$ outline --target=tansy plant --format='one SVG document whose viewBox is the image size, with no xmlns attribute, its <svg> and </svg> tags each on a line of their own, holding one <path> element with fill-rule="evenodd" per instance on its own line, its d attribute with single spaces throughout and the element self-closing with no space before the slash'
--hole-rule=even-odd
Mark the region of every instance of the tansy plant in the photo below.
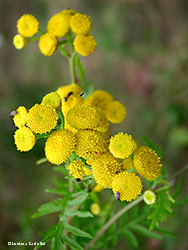
<svg viewBox="0 0 188 250">
<path fill-rule="evenodd" d="M 172 193 L 172 187 L 168 181 L 182 173 L 188 166 L 176 173 L 171 177 L 166 178 L 164 174 L 165 168 L 161 162 L 161 150 L 145 138 L 144 145 L 140 144 L 135 137 L 125 132 L 120 132 L 111 137 L 108 123 L 119 124 L 126 118 L 126 107 L 105 90 L 98 90 L 86 94 L 84 70 L 79 56 L 88 56 L 94 52 L 97 44 L 94 38 L 90 33 L 93 25 L 90 17 L 70 9 L 56 14 L 48 21 L 46 34 L 40 29 L 38 20 L 30 14 L 23 15 L 17 22 L 18 33 L 13 40 L 14 47 L 21 50 L 31 42 L 38 40 L 39 49 L 44 56 L 51 56 L 58 51 L 70 61 L 71 84 L 64 85 L 46 95 L 32 107 L 28 109 L 22 106 L 11 112 L 16 129 L 14 136 L 14 141 L 18 151 L 25 152 L 30 151 L 41 138 L 46 138 L 44 150 L 45 158 L 38 160 L 37 165 L 48 161 L 54 166 L 56 171 L 61 173 L 64 177 L 56 181 L 56 188 L 46 190 L 58 195 L 58 198 L 39 207 L 38 212 L 33 215 L 34 218 L 57 212 L 59 213 L 59 222 L 47 231 L 41 241 L 46 243 L 51 242 L 50 249 L 104 249 L 122 237 L 127 239 L 127 243 L 137 247 L 139 243 L 136 237 L 139 234 L 157 239 L 163 239 L 164 234 L 174 235 L 167 230 L 160 227 L 159 222 L 166 220 L 168 213 L 172 213 L 176 198 L 183 180 L 178 181 L 178 189 Z M 105 202 L 100 199 L 99 192 L 105 189 L 110 189 L 112 196 Z M 115 206 L 118 200 L 121 208 L 118 212 Z M 110 237 L 104 234 L 110 228 Z M 122 218 L 117 225 L 117 219 Z M 42 247 L 37 245 L 35 249 Z"/>
</svg>

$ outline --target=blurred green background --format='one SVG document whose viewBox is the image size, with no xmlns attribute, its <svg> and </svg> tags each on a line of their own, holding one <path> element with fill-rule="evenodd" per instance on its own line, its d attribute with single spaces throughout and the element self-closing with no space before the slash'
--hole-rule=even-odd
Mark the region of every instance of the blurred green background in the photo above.
<svg viewBox="0 0 188 250">
<path fill-rule="evenodd" d="M 30 43 L 27 47 L 20 51 L 16 50 L 12 44 L 13 36 L 17 33 L 16 23 L 20 16 L 25 13 L 33 14 L 39 20 L 41 29 L 45 31 L 47 22 L 52 15 L 66 8 L 71 8 L 91 16 L 94 25 L 92 33 L 97 41 L 98 45 L 94 54 L 82 59 L 86 70 L 86 81 L 96 89 L 103 89 L 108 91 L 127 107 L 127 117 L 123 123 L 111 126 L 112 135 L 120 131 L 132 134 L 140 141 L 142 137 L 147 137 L 163 148 L 163 161 L 166 174 L 171 174 L 184 166 L 188 161 L 188 43 L 188 0 L 105 0 L 101 1 L 75 0 L 33 0 L 23 1 L 0 0 L 0 7 L 0 151 L 0 195 L 1 199 L 0 212 L 1 229 L 0 242 L 0 249 L 21 249 L 7 246 L 7 241 L 20 242 L 40 242 L 39 232 L 47 229 L 53 222 L 57 220 L 56 215 L 37 219 L 31 219 L 31 215 L 36 211 L 39 205 L 53 198 L 54 196 L 44 193 L 44 189 L 53 187 L 53 181 L 56 174 L 50 164 L 36 165 L 36 161 L 44 156 L 44 141 L 40 141 L 30 153 L 19 153 L 13 143 L 13 135 L 15 128 L 9 113 L 21 105 L 29 108 L 35 103 L 39 102 L 46 93 L 57 89 L 60 84 L 70 84 L 68 64 L 58 51 L 51 57 L 44 57 L 38 49 L 37 42 Z M 163 249 L 167 250 L 176 249 L 181 250 L 188 249 L 187 233 L 188 229 L 186 222 L 188 218 L 187 207 L 177 209 L 175 216 L 169 216 L 167 223 L 178 238 L 157 242 L 153 240 L 145 241 L 139 249 Z M 188 191 L 188 185 L 184 183 L 182 195 Z M 126 249 L 126 242 L 121 243 L 121 249 Z"/>
</svg>

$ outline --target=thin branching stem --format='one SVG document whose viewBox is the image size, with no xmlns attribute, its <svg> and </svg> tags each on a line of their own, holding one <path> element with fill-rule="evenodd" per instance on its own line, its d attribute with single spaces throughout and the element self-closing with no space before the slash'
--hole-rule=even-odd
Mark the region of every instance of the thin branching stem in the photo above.
<svg viewBox="0 0 188 250">
<path fill-rule="evenodd" d="M 89 249 L 99 238 L 111 225 L 125 213 L 131 209 L 133 207 L 138 204 L 142 201 L 144 196 L 142 194 L 140 197 L 132 202 L 126 206 L 124 207 L 115 214 L 102 228 L 90 242 L 86 245 L 85 250 Z M 187 165 L 172 175 L 167 178 L 168 181 L 173 179 L 184 172 L 188 169 L 188 163 Z"/>
</svg>

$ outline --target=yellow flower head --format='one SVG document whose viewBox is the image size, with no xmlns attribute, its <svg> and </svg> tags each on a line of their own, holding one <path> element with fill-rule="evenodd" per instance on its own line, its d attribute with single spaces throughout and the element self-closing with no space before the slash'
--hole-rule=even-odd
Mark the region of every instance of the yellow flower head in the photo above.
<svg viewBox="0 0 188 250">
<path fill-rule="evenodd" d="M 117 200 L 126 201 L 130 201 L 136 199 L 141 193 L 143 187 L 140 179 L 135 173 L 127 172 L 122 172 L 120 173 L 119 173 L 114 177 L 112 185 L 112 189 L 115 195 Z"/>
<path fill-rule="evenodd" d="M 47 33 L 45 34 L 40 37 L 39 43 L 38 45 L 40 50 L 42 54 L 46 56 L 50 56 L 56 51 L 58 44 L 58 39 L 57 41 L 56 37 L 49 33 Z"/>
<path fill-rule="evenodd" d="M 129 170 L 133 168 L 134 166 L 133 167 L 133 162 L 132 158 L 125 158 L 122 163 L 123 165 L 123 170 Z"/>
<path fill-rule="evenodd" d="M 142 177 L 146 179 L 147 180 L 153 181 L 161 175 L 161 169 L 162 165 L 160 161 L 160 158 L 154 150 L 146 146 L 141 146 L 134 152 L 133 157 L 134 164 L 135 168 L 140 175 Z"/>
<path fill-rule="evenodd" d="M 75 134 L 79 131 L 78 130 L 67 123 L 66 118 L 64 118 L 64 128 L 68 129 L 69 130 L 74 134 Z"/>
<path fill-rule="evenodd" d="M 55 109 L 59 109 L 61 104 L 61 99 L 57 92 L 52 92 L 48 94 L 43 97 L 41 104 L 44 105 L 48 106 Z"/>
<path fill-rule="evenodd" d="M 84 167 L 84 172 L 86 176 L 92 175 L 92 171 L 86 167 Z"/>
<path fill-rule="evenodd" d="M 144 193 L 144 200 L 146 204 L 151 205 L 155 203 L 157 199 L 157 196 L 155 192 L 151 190 L 146 190 Z"/>
<path fill-rule="evenodd" d="M 57 92 L 60 96 L 62 101 L 62 106 L 61 108 L 64 115 L 65 117 L 66 115 L 70 109 L 71 109 L 75 106 L 83 103 L 84 101 L 84 100 L 80 95 L 83 91 L 82 87 L 76 84 L 69 84 L 71 85 L 66 85 L 59 88 L 58 88 Z"/>
<path fill-rule="evenodd" d="M 27 115 L 27 126 L 30 127 L 33 132 L 41 134 L 46 133 L 54 129 L 57 124 L 58 117 L 57 112 L 53 109 L 44 105 L 35 104 L 29 111 Z"/>
<path fill-rule="evenodd" d="M 83 161 L 79 159 L 78 161 L 78 159 L 73 161 L 66 167 L 66 168 L 74 178 L 78 180 L 82 180 L 84 176 L 84 170 L 85 166 L 84 162 L 81 162 Z"/>
<path fill-rule="evenodd" d="M 17 150 L 26 152 L 27 151 L 31 150 L 34 146 L 36 142 L 36 137 L 34 133 L 28 127 L 22 126 L 24 127 L 20 127 L 17 131 L 16 129 L 14 136 L 15 144 L 17 148 Z"/>
<path fill-rule="evenodd" d="M 97 44 L 93 36 L 91 35 L 77 35 L 75 39 L 73 44 L 74 44 L 75 49 L 79 54 L 83 56 L 87 56 L 93 53 L 94 52 L 97 45 Z"/>
<path fill-rule="evenodd" d="M 98 192 L 101 192 L 103 190 L 103 186 L 99 184 L 96 184 L 92 190 L 92 191 L 100 193 Z"/>
<path fill-rule="evenodd" d="M 109 152 L 106 153 L 96 158 L 95 160 L 91 161 L 91 164 L 94 178 L 97 183 L 103 186 L 103 188 L 111 188 L 112 186 L 112 182 L 117 172 L 122 171 L 122 165 L 120 161 L 120 160 L 117 159 Z"/>
<path fill-rule="evenodd" d="M 96 216 L 100 214 L 101 210 L 101 209 L 98 203 L 92 203 L 90 207 L 90 212 L 91 210 L 92 214 L 96 215 Z"/>
<path fill-rule="evenodd" d="M 29 14 L 25 14 L 17 21 L 17 25 L 18 33 L 20 34 L 24 37 L 31 37 L 38 32 L 39 23 L 37 19 L 33 16 Z"/>
<path fill-rule="evenodd" d="M 76 13 L 78 14 L 76 14 L 71 18 L 70 25 L 73 32 L 80 35 L 86 35 L 91 31 L 92 27 L 92 22 L 90 17 L 84 14 Z"/>
<path fill-rule="evenodd" d="M 136 149 L 136 144 L 131 135 L 125 134 L 124 134 L 121 132 L 112 137 L 111 136 L 109 147 L 110 152 L 115 156 L 115 157 L 124 159 L 125 158 L 129 157 Z"/>
<path fill-rule="evenodd" d="M 118 101 L 113 101 L 107 105 L 106 112 L 107 119 L 112 123 L 120 123 L 125 119 L 126 115 L 126 109 L 124 105 Z"/>
<path fill-rule="evenodd" d="M 85 105 L 78 105 L 68 111 L 66 118 L 68 123 L 72 126 L 78 129 L 95 129 L 104 125 L 105 123 L 106 125 L 106 118 L 102 110 L 97 108 Z"/>
<path fill-rule="evenodd" d="M 20 106 L 16 111 L 16 113 L 13 118 L 13 119 L 15 126 L 20 127 L 24 126 L 26 124 L 26 120 L 27 112 L 28 112 L 26 108 L 24 106 Z"/>
<path fill-rule="evenodd" d="M 97 157 L 103 153 L 107 151 L 108 147 L 108 142 L 102 133 L 98 132 L 99 131 L 92 130 L 86 129 L 88 130 L 81 130 L 77 132 L 75 136 L 76 136 L 77 141 L 75 150 L 76 154 L 83 158 L 88 159 L 92 159 Z"/>
<path fill-rule="evenodd" d="M 99 90 L 95 91 L 90 95 L 86 98 L 84 104 L 92 106 L 99 108 L 100 108 L 105 111 L 106 108 L 108 104 L 114 100 L 114 97 L 112 95 L 107 92 L 103 90 Z"/>
<path fill-rule="evenodd" d="M 49 21 L 47 27 L 48 32 L 52 34 L 54 36 L 59 37 L 59 38 L 64 36 L 68 33 L 70 26 L 70 20 L 72 16 L 71 12 L 66 11 L 62 11 L 62 12 L 55 14 Z"/>
<path fill-rule="evenodd" d="M 27 38 L 22 36 L 23 35 L 18 34 L 16 35 L 15 35 L 13 39 L 13 43 L 16 49 L 20 49 L 18 50 L 22 49 L 27 46 L 28 42 L 28 39 Z"/>
<path fill-rule="evenodd" d="M 75 136 L 69 130 L 65 129 L 61 129 L 52 133 L 48 139 L 47 140 L 45 146 L 45 153 L 47 160 L 53 164 L 58 165 L 59 165 L 66 161 L 70 156 L 74 150 L 75 148 Z"/>
</svg>

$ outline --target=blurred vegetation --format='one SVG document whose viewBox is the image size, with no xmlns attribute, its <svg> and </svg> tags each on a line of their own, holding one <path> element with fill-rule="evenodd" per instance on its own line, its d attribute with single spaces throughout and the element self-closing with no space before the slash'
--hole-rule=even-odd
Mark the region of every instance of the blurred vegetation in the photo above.
<svg viewBox="0 0 188 250">
<path fill-rule="evenodd" d="M 86 70 L 86 78 L 88 86 L 93 85 L 95 89 L 103 89 L 108 91 L 126 106 L 128 115 L 123 123 L 111 128 L 112 134 L 121 131 L 128 132 L 141 141 L 142 137 L 147 137 L 163 148 L 163 161 L 166 174 L 171 174 L 185 165 L 188 160 L 188 60 L 188 2 L 184 0 L 115 0 L 92 1 L 82 0 L 78 1 L 72 0 L 57 1 L 43 0 L 14 1 L 8 0 L 0 0 L 0 128 L 0 151 L 0 180 L 1 203 L 0 212 L 1 225 L 0 250 L 11 249 L 7 245 L 7 241 L 20 242 L 40 242 L 40 237 L 38 232 L 43 231 L 58 219 L 54 215 L 50 216 L 47 221 L 45 217 L 39 220 L 30 218 L 39 205 L 51 199 L 52 195 L 44 194 L 44 190 L 53 186 L 53 181 L 56 175 L 50 164 L 36 165 L 36 161 L 44 156 L 43 147 L 43 142 L 38 143 L 30 153 L 18 153 L 13 143 L 14 124 L 8 114 L 22 104 L 29 108 L 35 103 L 39 102 L 46 93 L 57 89 L 59 85 L 71 83 L 68 72 L 68 64 L 58 51 L 50 59 L 40 54 L 36 43 L 31 43 L 23 51 L 17 51 L 12 44 L 12 39 L 16 32 L 16 22 L 21 15 L 25 13 L 33 14 L 40 22 L 41 29 L 45 30 L 48 19 L 54 14 L 69 7 L 91 16 L 94 23 L 93 33 L 98 43 L 98 47 L 93 55 L 83 59 Z M 166 250 L 177 249 L 183 250 L 188 248 L 187 234 L 188 228 L 186 222 L 188 218 L 186 207 L 177 209 L 177 216 L 169 217 L 167 224 L 177 236 L 176 240 L 167 237 L 162 241 L 152 239 L 146 241 L 140 239 L 140 249 L 162 249 Z M 122 250 L 126 248 L 126 243 L 121 238 L 118 243 Z M 188 191 L 188 185 L 184 183 L 182 195 Z M 100 199 L 104 199 L 103 191 Z M 15 246 L 15 250 L 20 249 Z"/>
</svg>

